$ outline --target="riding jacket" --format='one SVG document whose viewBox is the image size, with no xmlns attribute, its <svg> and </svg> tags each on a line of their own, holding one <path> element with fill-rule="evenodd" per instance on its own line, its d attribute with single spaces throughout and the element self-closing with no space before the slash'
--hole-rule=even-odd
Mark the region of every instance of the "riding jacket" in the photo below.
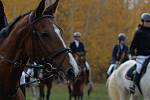
<svg viewBox="0 0 150 100">
<path fill-rule="evenodd" d="M 128 50 L 129 50 L 127 45 L 123 44 L 116 44 L 113 49 L 112 56 L 112 64 L 116 64 L 116 61 L 120 61 L 122 58 L 123 55 L 123 58 L 126 58 L 124 57 L 128 55 Z M 123 60 L 124 60 L 125 59 L 123 59 Z M 122 62 L 123 61 L 121 61 L 121 62 Z"/>
<path fill-rule="evenodd" d="M 72 54 L 74 54 L 78 52 L 85 52 L 84 44 L 80 41 L 72 41 L 74 42 L 70 43 L 70 46 L 69 46 L 72 51 Z M 77 45 L 77 43 L 78 43 L 78 44 Z"/>
<path fill-rule="evenodd" d="M 132 56 L 139 56 L 137 55 L 145 56 L 149 56 L 150 54 L 150 27 L 146 27 L 142 26 L 140 27 L 138 27 L 140 28 L 136 31 L 130 47 L 130 52 Z"/>
</svg>

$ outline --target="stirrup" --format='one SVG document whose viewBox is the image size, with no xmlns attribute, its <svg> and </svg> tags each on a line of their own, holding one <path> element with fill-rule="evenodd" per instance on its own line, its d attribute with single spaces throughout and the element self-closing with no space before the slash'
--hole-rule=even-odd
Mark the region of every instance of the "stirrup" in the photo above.
<svg viewBox="0 0 150 100">
<path fill-rule="evenodd" d="M 129 90 L 130 94 L 134 94 L 135 92 L 135 86 L 131 87 L 129 87 Z"/>
</svg>

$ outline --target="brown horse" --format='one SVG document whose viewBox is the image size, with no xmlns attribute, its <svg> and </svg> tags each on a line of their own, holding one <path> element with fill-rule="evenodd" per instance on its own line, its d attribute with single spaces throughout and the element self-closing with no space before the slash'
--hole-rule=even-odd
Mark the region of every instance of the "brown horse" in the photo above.
<svg viewBox="0 0 150 100">
<path fill-rule="evenodd" d="M 80 70 L 79 76 L 78 76 L 77 80 L 76 80 L 68 85 L 69 93 L 69 100 L 71 100 L 71 99 L 73 96 L 75 100 L 83 100 L 84 88 L 85 84 L 88 84 L 86 83 L 90 80 L 88 80 L 89 76 L 89 74 L 86 69 L 86 64 L 85 63 L 86 61 L 85 54 L 81 52 L 82 53 L 79 53 L 75 54 L 75 58 L 79 66 Z"/>
<path fill-rule="evenodd" d="M 5 33 L 5 37 L 1 38 L 2 39 L 0 47 L 0 100 L 22 100 L 26 99 L 22 96 L 22 92 L 19 88 L 19 82 L 21 74 L 25 66 L 27 68 L 26 64 L 28 60 L 29 59 L 35 62 L 40 63 L 50 63 L 51 66 L 55 67 L 58 71 L 60 70 L 64 72 L 66 76 L 70 76 L 70 75 L 67 74 L 73 73 L 71 75 L 72 78 L 78 74 L 78 67 L 76 62 L 72 55 L 69 52 L 62 38 L 60 29 L 56 23 L 53 14 L 55 13 L 56 7 L 53 5 L 49 7 L 45 10 L 45 0 L 42 0 L 36 10 L 22 16 L 17 20 L 13 26 L 12 30 L 7 35 L 7 37 Z"/>
<path fill-rule="evenodd" d="M 39 84 L 40 92 L 40 100 L 45 100 L 44 98 L 46 98 L 46 100 L 47 100 L 51 99 L 50 98 L 51 91 L 53 79 L 54 79 L 54 76 L 52 76 L 44 80 L 41 80 Z M 44 71 L 42 73 L 43 77 L 48 77 L 48 72 Z M 47 90 L 48 91 L 45 91 L 45 86 Z M 46 92 L 46 94 L 44 93 Z"/>
</svg>

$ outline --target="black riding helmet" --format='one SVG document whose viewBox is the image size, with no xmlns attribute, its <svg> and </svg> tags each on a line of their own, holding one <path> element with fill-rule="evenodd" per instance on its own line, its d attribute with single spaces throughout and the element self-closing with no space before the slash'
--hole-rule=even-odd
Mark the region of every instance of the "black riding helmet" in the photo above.
<svg viewBox="0 0 150 100">
<path fill-rule="evenodd" d="M 141 16 L 141 21 L 144 22 L 150 22 L 150 14 L 148 13 L 143 13 Z"/>
</svg>

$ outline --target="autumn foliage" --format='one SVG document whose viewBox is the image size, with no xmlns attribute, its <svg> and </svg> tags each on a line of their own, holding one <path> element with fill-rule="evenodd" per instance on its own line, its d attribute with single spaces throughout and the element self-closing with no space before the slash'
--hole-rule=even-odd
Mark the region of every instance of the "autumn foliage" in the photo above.
<svg viewBox="0 0 150 100">
<path fill-rule="evenodd" d="M 59 7 L 58 7 L 56 15 L 55 15 L 59 25 L 61 26 L 64 31 L 64 39 L 68 45 L 71 40 L 72 42 L 72 32 L 77 31 L 81 32 L 82 36 L 82 41 L 85 43 L 86 47 L 87 54 L 87 58 L 92 68 L 92 74 L 94 79 L 96 80 L 100 80 L 103 76 L 111 60 L 112 47 L 117 41 L 117 37 L 118 33 L 122 32 L 126 33 L 128 37 L 128 41 L 127 42 L 129 46 L 132 39 L 132 38 L 137 27 L 140 22 L 140 17 L 141 13 L 150 11 L 150 6 L 149 4 L 150 0 L 129 0 L 134 2 L 128 2 L 128 0 L 64 0 L 60 0 Z M 4 4 L 6 14 L 9 20 L 10 21 L 11 21 L 17 16 L 34 9 L 38 4 L 41 0 L 2 0 Z"/>
</svg>

